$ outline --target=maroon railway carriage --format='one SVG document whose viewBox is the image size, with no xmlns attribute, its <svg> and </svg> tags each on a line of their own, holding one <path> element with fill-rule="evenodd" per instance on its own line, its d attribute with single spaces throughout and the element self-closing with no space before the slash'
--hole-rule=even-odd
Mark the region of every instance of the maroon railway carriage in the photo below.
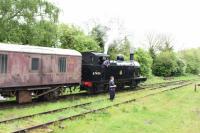
<svg viewBox="0 0 200 133">
<path fill-rule="evenodd" d="M 19 103 L 30 102 L 32 98 L 31 94 L 35 94 L 40 95 L 44 94 L 46 92 L 50 92 L 47 94 L 52 94 L 56 92 L 60 92 L 61 88 L 64 86 L 80 85 L 81 81 L 81 72 L 82 56 L 78 51 L 66 49 L 52 48 L 41 47 L 35 46 L 19 45 L 9 44 L 4 44 L 0 43 L 0 94 L 5 94 L 8 92 L 15 92 L 12 94 L 16 94 L 17 100 Z M 54 91 L 58 89 L 59 91 Z"/>
</svg>

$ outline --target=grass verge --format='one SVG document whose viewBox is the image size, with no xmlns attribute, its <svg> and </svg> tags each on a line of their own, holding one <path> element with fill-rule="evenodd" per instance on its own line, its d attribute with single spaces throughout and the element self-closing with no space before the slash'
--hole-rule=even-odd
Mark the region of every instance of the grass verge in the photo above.
<svg viewBox="0 0 200 133">
<path fill-rule="evenodd" d="M 61 126 L 54 125 L 49 128 L 53 129 L 57 133 L 80 133 L 78 132 L 87 133 L 122 133 L 120 132 L 129 133 L 137 132 L 144 133 L 196 133 L 200 132 L 200 88 L 198 92 L 194 92 L 194 85 L 190 85 L 181 89 L 167 92 L 157 95 L 150 97 L 145 98 L 133 103 L 128 104 L 117 107 L 114 107 L 105 111 L 96 113 L 97 114 L 88 115 L 84 118 L 77 119 L 72 121 L 67 121 L 60 124 Z"/>
</svg>

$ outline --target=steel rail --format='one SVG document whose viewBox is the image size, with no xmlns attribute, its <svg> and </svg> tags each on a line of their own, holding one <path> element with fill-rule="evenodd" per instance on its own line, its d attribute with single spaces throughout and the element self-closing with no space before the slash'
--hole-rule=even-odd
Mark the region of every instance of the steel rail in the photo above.
<svg viewBox="0 0 200 133">
<path fill-rule="evenodd" d="M 23 108 L 28 107 L 34 105 L 42 104 L 46 102 L 50 102 L 48 101 L 37 101 L 37 99 L 33 99 L 33 102 L 32 103 L 18 104 L 17 105 L 16 101 L 12 101 L 0 102 L 0 110 L 6 109 L 19 108 Z M 149 88 L 153 86 L 159 85 L 161 85 L 156 87 L 162 87 L 162 85 L 167 84 L 179 82 L 184 81 L 191 81 L 189 80 L 178 80 L 180 81 L 175 81 L 165 82 L 159 83 L 149 84 L 138 86 L 138 87 L 142 89 Z M 60 96 L 60 97 L 55 100 L 50 100 L 51 102 L 54 101 L 63 100 L 63 99 L 72 97 L 76 96 L 79 97 L 77 96 L 87 95 L 87 92 L 80 92 L 82 93 L 69 94 Z M 117 90 L 120 91 L 124 91 L 122 90 Z M 94 95 L 90 95 L 88 96 L 92 96 Z"/>
<path fill-rule="evenodd" d="M 101 99 L 94 101 L 84 103 L 71 106 L 69 106 L 57 109 L 47 111 L 33 114 L 24 116 L 17 117 L 4 120 L 2 120 L 1 119 L 0 124 L 5 123 L 11 122 L 17 120 L 25 119 L 36 116 L 41 115 L 53 113 L 60 112 L 67 109 L 75 108 L 80 107 L 94 103 L 103 101 L 108 99 L 110 98 L 105 98 Z M 132 93 L 125 94 L 117 97 L 121 97 L 133 94 L 133 93 L 136 94 L 135 92 L 130 92 Z M 138 92 L 145 90 L 143 89 L 136 92 L 140 93 Z M 154 88 L 152 89 L 156 89 L 158 88 Z M 176 82 L 175 86 L 177 84 Z M 171 85 L 172 84 L 168 85 L 171 86 Z M 165 87 L 167 86 L 162 86 Z M 182 83 L 181 81 L 180 83 Z M 151 88 L 150 90 L 152 90 Z"/>
<path fill-rule="evenodd" d="M 0 102 L 0 110 L 8 109 L 17 108 L 24 108 L 35 105 L 38 105 L 49 102 L 54 102 L 55 100 L 55 102 L 59 100 L 64 100 L 62 99 L 77 97 L 81 96 L 85 95 L 83 96 L 87 95 L 87 92 L 81 92 L 79 93 L 69 94 L 60 96 L 60 97 L 54 100 L 46 101 L 37 101 L 37 99 L 33 99 L 33 102 L 29 103 L 21 104 L 16 103 L 16 101 L 12 101 Z"/>
<path fill-rule="evenodd" d="M 143 86 L 150 86 L 151 87 L 157 85 L 168 84 L 176 82 L 187 81 L 191 81 L 195 79 L 190 79 L 188 80 L 180 80 L 170 81 L 157 83 L 143 84 L 140 85 Z"/>
<path fill-rule="evenodd" d="M 69 120 L 74 119 L 81 116 L 85 116 L 87 114 L 93 113 L 99 111 L 107 109 L 112 107 L 117 106 L 128 103 L 133 102 L 140 99 L 151 96 L 155 95 L 168 91 L 178 89 L 191 84 L 193 83 L 187 83 L 182 85 L 181 85 L 168 89 L 164 90 L 154 93 L 148 94 L 144 96 L 137 98 L 135 98 L 128 100 L 118 103 L 104 107 L 97 109 L 87 111 L 74 115 L 59 119 L 51 121 L 46 123 L 40 124 L 33 126 L 29 127 L 14 131 L 11 133 L 22 133 L 35 129 L 39 128 L 53 124 L 57 122 L 61 122 L 65 120 Z"/>
</svg>

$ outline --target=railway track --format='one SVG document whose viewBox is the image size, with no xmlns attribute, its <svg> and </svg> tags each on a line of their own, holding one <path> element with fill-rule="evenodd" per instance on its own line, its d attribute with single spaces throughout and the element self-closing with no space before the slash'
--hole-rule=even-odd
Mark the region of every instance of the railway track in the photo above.
<svg viewBox="0 0 200 133">
<path fill-rule="evenodd" d="M 90 102 L 82 103 L 84 104 L 79 104 L 75 105 L 62 108 L 48 111 L 35 114 L 33 114 L 25 116 L 14 118 L 3 120 L 0 121 L 0 124 L 5 123 L 6 123 L 16 120 L 24 119 L 32 117 L 39 115 L 48 114 L 49 113 L 53 113 L 64 110 L 72 108 L 82 107 L 80 106 L 88 105 L 93 103 L 98 102 L 109 99 L 107 97 L 106 99 L 102 99 Z M 131 94 L 136 92 L 131 92 L 131 93 L 120 96 L 118 97 L 128 96 L 126 95 L 131 95 Z M 151 88 L 154 89 L 156 88 Z"/>
<path fill-rule="evenodd" d="M 190 82 L 192 80 L 186 80 L 188 81 L 182 80 L 181 81 L 177 81 L 163 84 L 160 84 L 156 86 L 151 87 L 150 90 L 159 89 L 157 88 L 165 87 L 173 85 L 182 84 L 180 83 Z"/>
<path fill-rule="evenodd" d="M 101 111 L 112 107 L 117 106 L 128 103 L 136 101 L 143 98 L 159 94 L 167 91 L 172 90 L 178 89 L 184 86 L 186 86 L 190 84 L 193 84 L 191 83 L 188 83 L 174 87 L 170 88 L 171 89 L 166 89 L 155 93 L 151 93 L 141 97 L 137 98 L 135 98 L 121 102 L 111 105 L 106 106 L 101 108 L 89 110 L 84 112 L 79 113 L 75 115 L 70 116 L 55 120 L 51 121 L 46 123 L 40 124 L 26 128 L 15 131 L 12 133 L 21 133 L 29 131 L 35 129 L 44 127 L 58 122 L 62 122 L 62 121 L 74 119 L 78 117 L 85 116 L 85 115 L 99 111 Z"/>
<path fill-rule="evenodd" d="M 0 102 L 0 110 L 6 109 L 19 108 L 25 108 L 31 106 L 36 106 L 44 103 L 48 103 L 49 101 L 38 101 L 38 99 L 33 99 L 33 102 L 31 103 L 20 104 L 16 103 L 16 101 L 15 100 L 3 102 Z M 136 89 L 136 91 L 142 89 L 151 88 L 156 88 L 154 89 L 161 87 L 165 87 L 169 85 L 174 85 L 172 84 L 182 82 L 189 81 L 191 80 L 181 80 L 179 81 L 174 81 L 159 83 L 150 84 L 140 85 L 139 87 L 140 89 Z M 64 98 L 64 100 L 68 98 L 69 99 L 71 98 L 76 99 L 81 98 L 83 96 L 89 96 L 86 92 L 81 92 L 79 93 L 63 95 L 58 98 L 54 100 L 52 100 L 49 102 L 55 102 L 59 100 L 63 100 Z M 125 91 L 126 91 L 130 89 L 126 89 Z M 90 96 L 95 96 L 96 95 L 92 95 Z"/>
<path fill-rule="evenodd" d="M 0 102 L 0 110 L 10 109 L 17 108 L 27 108 L 31 106 L 35 106 L 51 102 L 52 104 L 52 102 L 56 102 L 68 99 L 71 100 L 71 99 L 76 100 L 74 99 L 84 98 L 85 96 L 90 97 L 94 97 L 98 95 L 106 95 L 104 94 L 108 92 L 103 93 L 99 94 L 89 94 L 86 92 L 80 92 L 82 93 L 69 94 L 60 96 L 60 97 L 54 100 L 44 101 L 38 101 L 38 99 L 33 99 L 33 102 L 29 103 L 19 104 L 15 101 L 13 99 L 12 101 Z M 119 90 L 119 92 L 128 91 L 136 91 L 141 89 L 134 89 L 136 90 L 128 89 L 127 88 L 123 90 Z"/>
<path fill-rule="evenodd" d="M 176 80 L 172 81 L 168 81 L 164 82 L 152 83 L 141 83 L 142 86 L 152 86 L 161 84 L 166 83 L 166 84 L 175 82 L 184 81 L 189 81 L 187 80 Z"/>
<path fill-rule="evenodd" d="M 56 102 L 56 101 L 65 99 L 69 98 L 69 99 L 71 98 L 83 96 L 85 96 L 88 94 L 85 92 L 81 92 L 79 93 L 69 94 L 60 96 L 60 97 L 54 100 L 46 101 L 40 101 L 37 99 L 32 99 L 34 100 L 30 103 L 18 104 L 15 100 L 3 102 L 0 102 L 0 110 L 6 109 L 19 108 L 26 108 L 26 107 L 39 105 L 45 103 L 52 102 Z"/>
<path fill-rule="evenodd" d="M 185 86 L 191 84 L 188 80 L 187 83 L 181 82 L 174 84 L 179 86 L 177 86 L 169 89 L 162 90 L 160 91 L 155 93 L 151 93 L 144 96 L 138 98 L 134 98 L 123 102 L 107 106 L 102 108 L 91 110 L 74 115 L 70 116 L 60 119 L 52 121 L 42 124 L 41 124 L 34 126 L 22 129 L 13 132 L 25 132 L 29 130 L 38 128 L 43 127 L 43 126 L 52 124 L 56 122 L 65 120 L 74 118 L 85 115 L 89 113 L 95 112 L 98 111 L 115 106 L 126 103 L 137 100 L 138 99 L 153 95 L 161 93 L 165 91 L 167 91 L 179 88 L 183 86 Z M 76 105 L 62 108 L 39 113 L 26 116 L 19 117 L 17 118 L 13 118 L 1 121 L 0 120 L 0 124 L 5 123 L 9 124 L 9 122 L 12 122 L 18 120 L 30 118 L 36 116 L 48 114 L 63 111 L 61 110 L 65 110 L 73 108 L 83 107 L 93 103 L 102 101 L 108 99 L 101 99 L 92 102 L 88 102 L 81 104 Z M 159 88 L 153 88 L 149 90 L 154 90 Z M 135 92 L 132 92 L 128 94 L 129 95 L 133 94 Z M 121 97 L 123 98 L 123 94 Z M 126 96 L 128 95 L 127 94 L 125 95 Z M 118 96 L 117 98 L 119 98 Z"/>
<path fill-rule="evenodd" d="M 110 98 L 103 98 L 105 99 L 100 99 L 95 101 L 87 102 L 84 103 L 71 106 L 69 106 L 57 109 L 52 110 L 39 113 L 29 115 L 20 117 L 13 118 L 4 120 L 0 120 L 0 124 L 5 123 L 6 123 L 17 120 L 24 119 L 32 117 L 39 115 L 45 115 L 43 114 L 53 113 L 68 109 L 73 108 L 75 108 L 87 105 L 98 102 L 105 100 L 107 100 Z M 133 94 L 133 93 L 137 93 L 135 91 L 133 92 L 131 92 L 127 94 L 123 94 L 123 95 L 117 97 L 121 97 Z M 142 89 L 143 90 L 138 90 L 137 92 L 144 90 Z"/>
<path fill-rule="evenodd" d="M 156 87 L 154 88 L 165 86 L 176 83 L 188 81 L 193 81 L 191 80 L 177 80 L 175 81 L 171 81 L 158 83 L 146 84 L 142 84 L 139 86 L 146 88 L 153 88 Z"/>
</svg>

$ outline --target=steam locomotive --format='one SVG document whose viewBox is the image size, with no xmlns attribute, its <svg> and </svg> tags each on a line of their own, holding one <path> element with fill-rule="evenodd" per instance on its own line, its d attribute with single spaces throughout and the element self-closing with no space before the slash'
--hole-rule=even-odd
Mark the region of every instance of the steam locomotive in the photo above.
<svg viewBox="0 0 200 133">
<path fill-rule="evenodd" d="M 140 75 L 140 66 L 138 62 L 134 61 L 133 54 L 130 54 L 130 61 L 126 62 L 122 56 L 118 56 L 116 61 L 109 61 L 109 55 L 101 53 L 91 52 L 85 52 L 81 53 L 75 50 L 43 47 L 23 45 L 10 44 L 6 44 L 0 43 L 0 95 L 6 96 L 7 94 L 15 96 L 18 103 L 22 103 L 31 102 L 33 96 L 37 97 L 50 98 L 55 98 L 61 94 L 67 87 L 80 86 L 80 90 L 85 90 L 89 93 L 95 93 L 109 90 L 108 89 L 108 82 L 110 76 L 114 76 L 117 85 L 117 89 L 122 89 L 126 86 L 134 87 L 139 83 L 147 79 L 141 76 Z"/>
<path fill-rule="evenodd" d="M 140 64 L 136 61 L 133 60 L 134 55 L 132 52 L 130 55 L 130 61 L 124 61 L 124 57 L 122 55 L 118 55 L 116 59 L 116 61 L 110 61 L 109 59 L 109 55 L 101 53 L 91 52 L 85 52 L 83 53 L 82 54 L 82 81 L 81 88 L 82 90 L 86 90 L 91 93 L 101 92 L 104 91 L 108 91 L 108 83 L 110 76 L 114 76 L 115 78 L 115 82 L 117 86 L 117 89 L 122 89 L 126 86 L 135 87 L 139 83 L 146 80 L 146 78 L 141 76 L 140 73 Z M 107 61 L 108 62 L 107 64 L 103 63 Z"/>
</svg>

